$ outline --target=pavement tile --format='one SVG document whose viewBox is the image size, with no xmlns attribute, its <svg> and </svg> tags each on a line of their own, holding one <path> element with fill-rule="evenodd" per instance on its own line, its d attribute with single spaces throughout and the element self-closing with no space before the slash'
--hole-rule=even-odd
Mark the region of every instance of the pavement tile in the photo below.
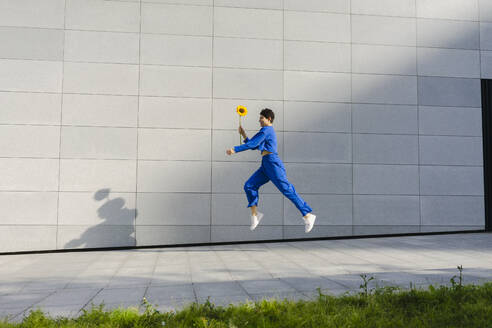
<svg viewBox="0 0 492 328">
<path fill-rule="evenodd" d="M 280 280 L 286 283 L 294 288 L 298 291 L 312 291 L 318 289 L 316 288 L 320 288 L 323 290 L 328 290 L 333 289 L 335 290 L 344 289 L 344 286 L 340 285 L 340 284 L 330 280 L 320 277 L 316 277 L 307 276 L 303 277 L 292 277 L 280 278 Z"/>
<path fill-rule="evenodd" d="M 205 298 L 209 296 L 214 297 L 237 296 L 242 296 L 246 298 L 247 294 L 243 288 L 238 282 L 234 281 L 224 282 L 200 283 L 194 283 L 193 286 L 196 294 L 198 298 Z"/>
<path fill-rule="evenodd" d="M 0 295 L 0 309 L 14 309 L 31 306 L 39 302 L 49 296 L 53 291 L 38 293 L 26 293 L 18 294 Z"/>
<path fill-rule="evenodd" d="M 96 288 L 85 288 L 83 289 L 65 289 L 57 290 L 52 294 L 47 297 L 37 304 L 36 305 L 44 307 L 48 306 L 51 307 L 58 307 L 76 305 L 80 304 L 84 305 L 98 293 L 100 289 Z"/>
<path fill-rule="evenodd" d="M 149 302 L 156 302 L 158 303 L 162 301 L 166 301 L 178 299 L 195 299 L 195 295 L 192 284 L 177 285 L 158 287 L 149 287 L 145 296 Z"/>
<path fill-rule="evenodd" d="M 65 287 L 70 281 L 69 279 L 62 280 L 56 279 L 42 279 L 38 280 L 29 282 L 31 283 L 26 284 L 22 290 L 22 292 L 35 291 L 44 290 L 61 289 Z"/>
<path fill-rule="evenodd" d="M 98 303 L 103 302 L 107 304 L 111 303 L 126 302 L 131 302 L 139 304 L 144 296 L 145 291 L 147 287 L 136 287 L 132 288 L 105 288 L 98 293 L 91 302 Z"/>
<path fill-rule="evenodd" d="M 249 295 L 256 294 L 278 292 L 296 292 L 296 290 L 292 287 L 286 283 L 278 279 L 269 279 L 267 280 L 259 280 L 239 281 L 239 282 L 247 292 Z"/>
<path fill-rule="evenodd" d="M 116 276 L 111 279 L 107 284 L 106 288 L 128 287 L 137 287 L 148 286 L 150 283 L 152 279 L 151 277 L 126 277 Z"/>
<path fill-rule="evenodd" d="M 361 284 L 363 284 L 363 279 L 358 275 L 350 274 L 347 274 L 343 275 L 335 275 L 325 276 L 323 277 L 336 283 L 347 289 L 359 289 Z M 373 280 L 368 283 L 368 286 L 373 286 L 374 284 L 374 280 Z M 369 274 L 368 276 L 368 280 L 370 278 Z"/>
<path fill-rule="evenodd" d="M 194 302 L 195 302 L 195 298 L 188 298 L 184 299 L 162 300 L 156 303 L 152 302 L 151 302 L 158 311 L 163 312 L 167 312 L 180 310 Z"/>
<path fill-rule="evenodd" d="M 3 295 L 8 294 L 19 293 L 24 287 L 27 283 L 28 282 L 14 282 L 10 283 L 1 283 L 0 286 L 0 296 Z M 0 281 L 5 281 L 9 278 L 8 277 L 2 278 L 4 277 L 0 278 Z"/>
<path fill-rule="evenodd" d="M 191 275 L 185 275 L 181 276 L 175 275 L 161 275 L 157 276 L 154 276 L 150 282 L 150 286 L 152 287 L 159 286 L 168 286 L 172 285 L 191 284 L 192 282 Z"/>
</svg>

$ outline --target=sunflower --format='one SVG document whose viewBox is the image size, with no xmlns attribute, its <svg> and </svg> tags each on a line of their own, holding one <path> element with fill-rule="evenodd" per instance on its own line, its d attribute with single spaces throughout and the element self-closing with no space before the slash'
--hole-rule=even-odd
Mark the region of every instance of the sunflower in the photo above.
<svg viewBox="0 0 492 328">
<path fill-rule="evenodd" d="M 241 116 L 246 116 L 247 114 L 247 108 L 243 106 L 239 105 L 236 109 L 237 113 Z"/>
</svg>

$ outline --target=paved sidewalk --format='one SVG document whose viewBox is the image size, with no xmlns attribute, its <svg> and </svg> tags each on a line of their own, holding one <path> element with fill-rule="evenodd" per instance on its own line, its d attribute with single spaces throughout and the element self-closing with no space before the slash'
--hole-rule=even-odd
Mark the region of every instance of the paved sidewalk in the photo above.
<svg viewBox="0 0 492 328">
<path fill-rule="evenodd" d="M 31 309 L 40 308 L 52 316 L 79 316 L 82 308 L 91 308 L 91 303 L 98 304 L 104 302 L 107 308 L 139 306 L 144 296 L 160 310 L 178 309 L 191 301 L 203 302 L 209 297 L 214 304 L 223 305 L 271 297 L 297 299 L 309 299 L 317 294 L 316 288 L 320 287 L 325 293 L 340 294 L 349 291 L 357 292 L 362 282 L 360 274 L 367 274 L 376 278 L 368 286 L 397 285 L 408 288 L 411 281 L 418 286 L 449 284 L 450 278 L 458 274 L 457 265 L 463 265 L 464 282 L 478 284 L 492 280 L 492 233 L 468 233 L 458 234 L 335 240 L 253 244 L 222 246 L 185 247 L 115 251 L 82 252 L 0 256 L 0 317 L 8 316 L 11 321 L 20 321 Z"/>
</svg>

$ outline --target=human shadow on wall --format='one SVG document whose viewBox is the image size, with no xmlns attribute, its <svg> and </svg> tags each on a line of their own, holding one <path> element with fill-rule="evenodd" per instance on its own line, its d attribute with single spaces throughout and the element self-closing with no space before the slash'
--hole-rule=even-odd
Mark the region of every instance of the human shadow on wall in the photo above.
<svg viewBox="0 0 492 328">
<path fill-rule="evenodd" d="M 111 189 L 105 188 L 97 191 L 93 197 L 96 202 L 103 202 L 101 206 L 97 209 L 97 214 L 103 221 L 96 225 L 92 226 L 82 233 L 80 237 L 72 240 L 65 244 L 64 248 L 89 248 L 123 246 L 136 246 L 135 229 L 135 222 L 137 215 L 137 210 L 125 207 L 125 199 L 120 197 L 114 198 L 110 198 Z"/>
</svg>

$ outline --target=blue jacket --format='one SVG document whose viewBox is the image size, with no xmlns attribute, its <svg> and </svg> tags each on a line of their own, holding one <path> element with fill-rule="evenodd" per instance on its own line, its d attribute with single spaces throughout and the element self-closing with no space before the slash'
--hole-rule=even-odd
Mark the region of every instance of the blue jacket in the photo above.
<svg viewBox="0 0 492 328">
<path fill-rule="evenodd" d="M 234 149 L 235 152 L 239 152 L 250 149 L 258 149 L 260 152 L 264 150 L 277 154 L 277 141 L 275 132 L 273 126 L 266 126 L 261 128 L 259 132 L 254 135 L 251 139 L 247 138 L 244 140 L 244 144 L 239 146 L 235 146 Z"/>
</svg>

